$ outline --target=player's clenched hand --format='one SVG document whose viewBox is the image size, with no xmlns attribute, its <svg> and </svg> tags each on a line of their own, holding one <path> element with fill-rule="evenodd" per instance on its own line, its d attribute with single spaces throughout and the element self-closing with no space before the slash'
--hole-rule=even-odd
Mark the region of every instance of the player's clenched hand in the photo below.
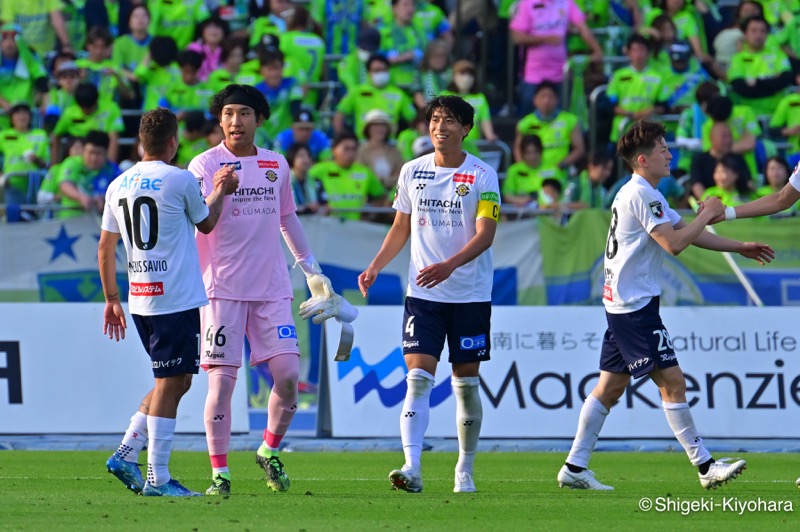
<svg viewBox="0 0 800 532">
<path fill-rule="evenodd" d="M 215 188 L 222 186 L 224 189 L 226 195 L 234 193 L 238 187 L 239 182 L 237 173 L 236 174 L 234 165 L 229 164 L 221 167 L 215 173 L 213 177 L 213 183 Z"/>
<path fill-rule="evenodd" d="M 449 278 L 454 269 L 446 262 L 440 262 L 421 269 L 416 279 L 416 284 L 421 287 L 426 288 L 432 288 Z"/>
<path fill-rule="evenodd" d="M 724 218 L 725 206 L 718 197 L 707 196 L 702 204 L 702 208 L 699 212 L 706 216 L 708 220 L 714 220 L 721 216 Z"/>
<path fill-rule="evenodd" d="M 775 257 L 775 252 L 769 245 L 755 242 L 742 242 L 742 248 L 738 251 L 741 256 L 755 260 L 761 265 L 772 262 Z"/>
<path fill-rule="evenodd" d="M 369 288 L 373 285 L 375 281 L 378 274 L 372 267 L 368 267 L 365 271 L 360 274 L 358 278 L 358 285 L 363 297 L 367 297 Z"/>
<path fill-rule="evenodd" d="M 118 300 L 107 302 L 105 306 L 104 317 L 103 334 L 108 336 L 109 339 L 114 339 L 118 341 L 125 338 L 126 320 L 123 308 Z"/>
</svg>

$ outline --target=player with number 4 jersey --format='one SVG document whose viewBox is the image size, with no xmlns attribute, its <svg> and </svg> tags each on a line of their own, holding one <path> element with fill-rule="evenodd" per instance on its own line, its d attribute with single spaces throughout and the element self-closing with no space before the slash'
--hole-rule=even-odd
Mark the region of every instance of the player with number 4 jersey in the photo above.
<svg viewBox="0 0 800 532">
<path fill-rule="evenodd" d="M 178 124 L 176 116 L 167 109 L 158 109 L 142 115 L 139 138 L 144 151 L 143 159 L 112 182 L 107 191 L 98 254 L 100 274 L 106 301 L 103 332 L 110 338 L 125 339 L 126 319 L 120 301 L 116 279 L 116 245 L 121 237 L 125 246 L 129 286 L 129 307 L 142 343 L 151 360 L 156 385 L 141 402 L 118 449 L 107 461 L 106 466 L 128 489 L 146 496 L 193 496 L 201 494 L 188 490 L 169 475 L 168 464 L 178 404 L 199 368 L 198 338 L 200 331 L 200 318 L 198 308 L 208 303 L 202 281 L 194 235 L 195 228 L 204 233 L 212 231 L 220 217 L 224 195 L 236 190 L 237 184 L 235 175 L 218 176 L 205 202 L 193 174 L 169 165 L 178 149 Z M 147 441 L 148 445 L 148 469 L 146 482 L 142 476 L 136 459 Z"/>
<path fill-rule="evenodd" d="M 435 97 L 426 105 L 425 114 L 435 152 L 406 163 L 401 170 L 395 202 L 396 216 L 379 252 L 359 278 L 360 291 L 366 297 L 379 272 L 396 256 L 410 237 L 411 257 L 403 329 L 403 353 L 408 369 L 406 395 L 400 419 L 400 428 L 405 460 L 401 469 L 391 471 L 389 478 L 394 489 L 415 493 L 422 491 L 421 457 L 422 443 L 430 415 L 430 400 L 437 366 L 446 340 L 452 367 L 452 386 L 456 398 L 459 456 L 455 471 L 454 492 L 474 492 L 473 464 L 482 422 L 479 369 L 482 362 L 490 359 L 490 328 L 493 273 L 491 247 L 499 217 L 500 201 L 498 177 L 490 165 L 463 151 L 463 141 L 474 124 L 474 108 L 461 97 L 449 95 Z"/>
<path fill-rule="evenodd" d="M 659 388 L 667 422 L 698 472 L 701 487 L 711 490 L 737 477 L 746 467 L 745 460 L 715 461 L 706 447 L 695 426 L 686 397 L 686 384 L 668 333 L 659 314 L 661 265 L 666 254 L 677 255 L 690 245 L 715 251 L 734 252 L 763 264 L 774 259 L 774 252 L 768 245 L 750 242 L 745 243 L 718 236 L 705 230 L 706 226 L 725 210 L 717 197 L 705 201 L 705 208 L 689 225 L 682 220 L 656 188 L 661 178 L 670 175 L 671 156 L 665 140 L 666 131 L 660 123 L 643 121 L 635 123 L 618 141 L 617 153 L 633 170 L 633 177 L 618 193 L 611 207 L 612 215 L 605 252 L 603 300 L 608 324 L 601 351 L 599 381 L 582 406 L 576 435 L 566 462 L 557 475 L 559 486 L 574 489 L 613 490 L 611 486 L 600 483 L 588 468 L 589 460 L 609 410 L 620 399 L 631 379 L 648 375 Z"/>
</svg>

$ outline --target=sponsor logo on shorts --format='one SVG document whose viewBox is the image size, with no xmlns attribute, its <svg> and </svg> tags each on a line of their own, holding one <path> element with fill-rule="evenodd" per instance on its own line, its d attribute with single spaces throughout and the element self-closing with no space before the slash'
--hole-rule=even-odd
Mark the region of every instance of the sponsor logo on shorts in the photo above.
<svg viewBox="0 0 800 532">
<path fill-rule="evenodd" d="M 654 216 L 659 219 L 663 218 L 664 214 L 662 203 L 660 201 L 656 201 L 649 204 L 650 209 Z"/>
<path fill-rule="evenodd" d="M 221 359 L 225 357 L 224 353 L 213 352 L 209 350 L 206 350 L 205 355 L 206 358 L 211 359 Z"/>
<path fill-rule="evenodd" d="M 271 168 L 275 169 L 279 168 L 279 163 L 276 161 L 270 161 L 258 160 L 257 163 L 259 168 Z"/>
<path fill-rule="evenodd" d="M 130 296 L 160 296 L 164 295 L 163 282 L 151 282 L 149 283 L 130 283 Z"/>
<path fill-rule="evenodd" d="M 241 161 L 233 161 L 231 162 L 220 162 L 218 166 L 222 167 L 230 165 L 233 165 L 235 170 L 241 170 L 242 168 Z"/>
<path fill-rule="evenodd" d="M 280 339 L 287 339 L 292 338 L 297 339 L 296 329 L 294 325 L 281 325 L 277 327 L 278 337 Z"/>
<path fill-rule="evenodd" d="M 668 362 L 676 359 L 676 354 L 672 353 L 673 354 L 665 354 L 667 353 L 659 355 L 662 362 Z"/>
<path fill-rule="evenodd" d="M 640 359 L 639 359 L 632 363 L 627 366 L 628 371 L 632 372 L 646 365 L 650 362 L 650 358 L 648 357 L 644 357 Z"/>
<path fill-rule="evenodd" d="M 463 183 L 474 184 L 475 176 L 470 174 L 454 173 L 453 177 L 453 181 L 457 183 Z"/>
<path fill-rule="evenodd" d="M 486 334 L 470 337 L 460 337 L 460 348 L 463 350 L 471 350 L 486 349 Z"/>
<path fill-rule="evenodd" d="M 613 294 L 612 289 L 609 285 L 604 285 L 603 290 L 603 299 L 609 301 L 613 301 Z"/>
<path fill-rule="evenodd" d="M 433 180 L 435 176 L 435 172 L 431 171 L 415 171 L 413 174 L 412 179 L 429 180 Z"/>
<path fill-rule="evenodd" d="M 168 361 L 152 361 L 152 369 L 160 369 L 173 368 L 180 365 L 182 362 L 182 358 L 179 358 L 167 360 Z"/>
<path fill-rule="evenodd" d="M 403 341 L 402 343 L 402 347 L 405 348 L 411 348 L 418 347 L 419 345 L 419 341 Z"/>
</svg>

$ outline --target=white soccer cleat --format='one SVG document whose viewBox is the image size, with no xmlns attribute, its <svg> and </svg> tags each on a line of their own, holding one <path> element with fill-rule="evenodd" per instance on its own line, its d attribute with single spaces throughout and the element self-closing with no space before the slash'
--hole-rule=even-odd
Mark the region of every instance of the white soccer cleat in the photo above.
<svg viewBox="0 0 800 532">
<path fill-rule="evenodd" d="M 800 488 L 800 478 L 798 478 L 796 482 L 797 487 Z"/>
<path fill-rule="evenodd" d="M 471 474 L 466 472 L 456 472 L 455 476 L 454 493 L 471 493 L 477 491 L 474 482 L 473 478 Z"/>
<path fill-rule="evenodd" d="M 420 472 L 413 471 L 405 466 L 399 470 L 394 470 L 390 472 L 389 479 L 394 490 L 402 490 L 411 493 L 420 493 L 423 488 L 423 484 Z"/>
<path fill-rule="evenodd" d="M 729 458 L 723 458 L 711 464 L 706 475 L 698 474 L 702 487 L 706 489 L 715 489 L 719 486 L 726 483 L 731 480 L 734 479 L 746 469 L 746 460 L 738 460 L 732 463 L 728 463 Z"/>
<path fill-rule="evenodd" d="M 585 469 L 579 473 L 574 473 L 570 471 L 568 467 L 564 465 L 559 472 L 557 477 L 558 483 L 560 488 L 567 487 L 571 489 L 578 489 L 603 491 L 614 490 L 612 486 L 605 485 L 597 481 L 592 470 Z"/>
</svg>

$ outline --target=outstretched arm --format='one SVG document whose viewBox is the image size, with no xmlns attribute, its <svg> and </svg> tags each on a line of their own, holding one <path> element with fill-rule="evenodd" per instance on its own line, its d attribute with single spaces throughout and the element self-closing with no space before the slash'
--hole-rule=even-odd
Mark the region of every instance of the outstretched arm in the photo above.
<svg viewBox="0 0 800 532">
<path fill-rule="evenodd" d="M 800 192 L 791 183 L 787 183 L 780 191 L 747 203 L 734 207 L 736 218 L 748 218 L 773 214 L 788 209 L 800 199 Z"/>
<path fill-rule="evenodd" d="M 704 208 L 690 224 L 686 224 L 682 220 L 673 226 L 669 223 L 663 223 L 655 227 L 650 234 L 653 239 L 664 249 L 672 255 L 676 256 L 697 240 L 711 220 L 724 213 L 724 207 L 718 198 L 712 197 L 705 202 Z"/>
<path fill-rule="evenodd" d="M 386 236 L 382 245 L 379 251 L 367 269 L 359 275 L 358 280 L 359 288 L 363 296 L 367 297 L 369 288 L 373 285 L 379 272 L 403 249 L 410 235 L 411 228 L 410 224 L 411 214 L 398 211 L 397 210 L 393 224 Z"/>
</svg>

